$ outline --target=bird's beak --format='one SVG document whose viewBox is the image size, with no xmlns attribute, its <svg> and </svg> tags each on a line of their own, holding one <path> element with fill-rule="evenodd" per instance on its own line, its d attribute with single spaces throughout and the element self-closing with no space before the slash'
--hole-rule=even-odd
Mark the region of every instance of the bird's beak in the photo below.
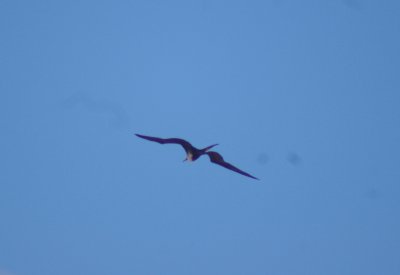
<svg viewBox="0 0 400 275">
<path fill-rule="evenodd" d="M 187 159 L 186 157 L 183 161 L 183 162 L 187 161 Z"/>
</svg>

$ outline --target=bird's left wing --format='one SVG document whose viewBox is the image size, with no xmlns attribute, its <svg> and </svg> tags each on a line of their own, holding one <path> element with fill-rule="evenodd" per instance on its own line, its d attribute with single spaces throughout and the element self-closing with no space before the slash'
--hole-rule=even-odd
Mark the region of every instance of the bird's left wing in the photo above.
<svg viewBox="0 0 400 275">
<path fill-rule="evenodd" d="M 162 144 L 178 144 L 182 146 L 185 150 L 186 152 L 191 148 L 193 147 L 190 143 L 185 140 L 177 138 L 166 138 L 166 139 L 155 137 L 147 136 L 139 134 L 134 134 L 137 136 L 144 139 Z"/>
<path fill-rule="evenodd" d="M 254 179 L 259 180 L 259 179 L 241 170 L 229 163 L 224 161 L 223 157 L 218 153 L 213 151 L 209 151 L 206 153 L 209 157 L 211 162 L 222 166 L 233 171 L 243 175 Z"/>
</svg>

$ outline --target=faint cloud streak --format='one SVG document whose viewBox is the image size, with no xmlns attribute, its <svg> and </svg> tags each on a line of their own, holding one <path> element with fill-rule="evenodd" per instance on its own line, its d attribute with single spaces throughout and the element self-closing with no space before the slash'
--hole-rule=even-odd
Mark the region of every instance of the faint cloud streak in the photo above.
<svg viewBox="0 0 400 275">
<path fill-rule="evenodd" d="M 77 93 L 72 95 L 63 101 L 62 104 L 65 108 L 70 109 L 75 108 L 78 106 L 82 106 L 86 110 L 93 113 L 98 113 L 107 115 L 111 118 L 109 122 L 112 127 L 118 129 L 127 128 L 129 125 L 130 119 L 128 115 L 122 107 L 122 106 L 117 103 L 106 100 L 96 99 L 87 95 L 83 93 Z"/>
</svg>

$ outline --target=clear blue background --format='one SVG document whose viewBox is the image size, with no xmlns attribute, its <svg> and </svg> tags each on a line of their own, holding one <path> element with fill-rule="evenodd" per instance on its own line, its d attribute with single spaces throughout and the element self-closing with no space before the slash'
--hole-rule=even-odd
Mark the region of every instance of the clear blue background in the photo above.
<svg viewBox="0 0 400 275">
<path fill-rule="evenodd" d="M 263 1 L 34 1 L 0 0 L 0 7 L 0 271 L 0 275 L 139 274 L 268 274 L 272 275 L 347 274 L 400 274 L 400 2 L 395 0 Z M 137 138 L 134 133 L 187 139 L 199 147 L 220 143 L 216 148 L 228 161 L 261 179 L 256 181 L 209 163 L 206 157 L 194 163 L 182 163 L 184 152 L 178 145 L 164 146 Z"/>
</svg>

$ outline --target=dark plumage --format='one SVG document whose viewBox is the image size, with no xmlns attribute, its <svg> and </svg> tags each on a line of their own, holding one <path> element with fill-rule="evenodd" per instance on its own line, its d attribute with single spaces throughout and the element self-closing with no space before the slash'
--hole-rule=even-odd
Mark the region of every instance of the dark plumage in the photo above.
<svg viewBox="0 0 400 275">
<path fill-rule="evenodd" d="M 137 134 L 135 135 L 144 139 L 162 144 L 177 144 L 181 145 L 184 149 L 187 155 L 186 159 L 184 161 L 188 160 L 189 161 L 193 161 L 197 160 L 201 156 L 207 154 L 209 157 L 211 162 L 219 165 L 238 173 L 243 175 L 254 179 L 259 180 L 259 179 L 241 170 L 229 163 L 225 162 L 222 156 L 218 153 L 213 151 L 209 151 L 210 149 L 219 144 L 214 144 L 210 146 L 200 149 L 194 147 L 187 141 L 182 139 L 176 138 L 169 138 L 165 139 Z"/>
</svg>

